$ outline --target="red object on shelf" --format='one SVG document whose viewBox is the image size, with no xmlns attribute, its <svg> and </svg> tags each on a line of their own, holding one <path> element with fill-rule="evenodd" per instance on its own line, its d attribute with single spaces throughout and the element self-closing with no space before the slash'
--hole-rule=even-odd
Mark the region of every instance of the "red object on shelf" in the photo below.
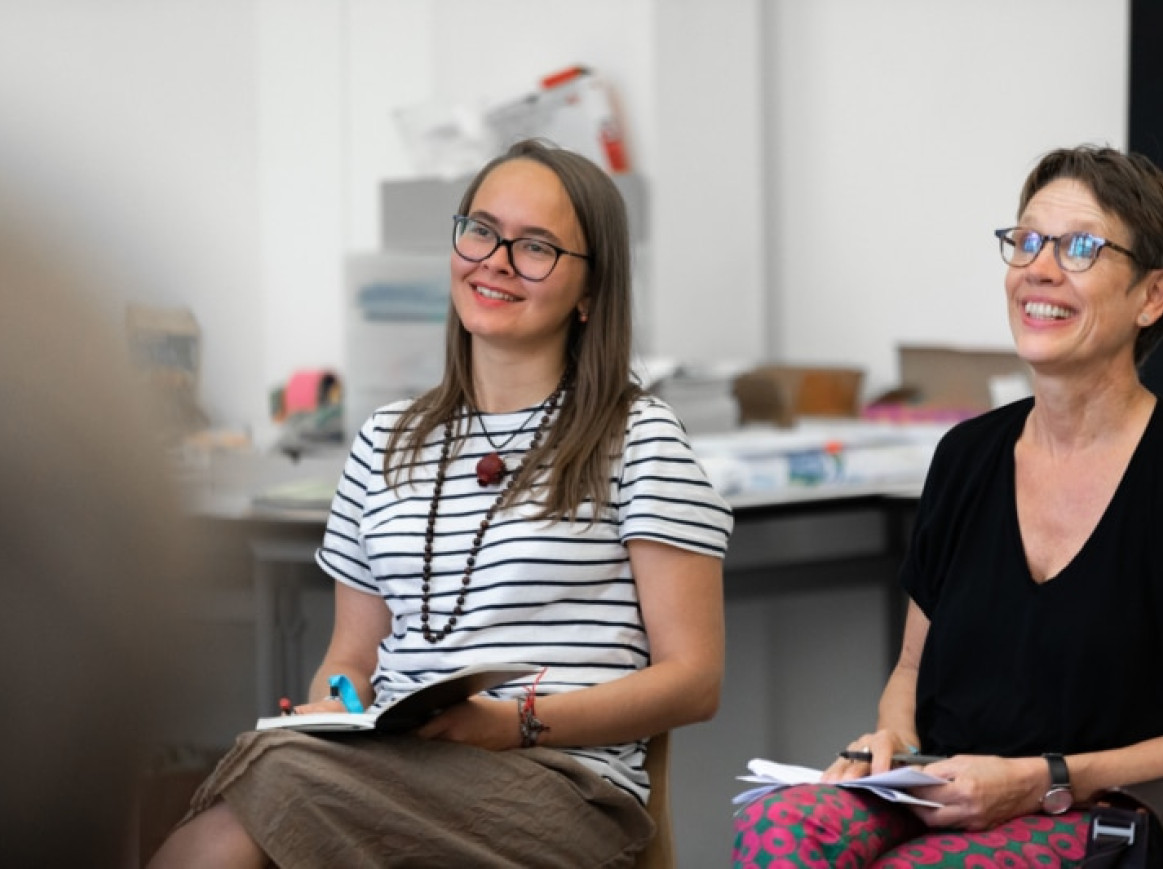
<svg viewBox="0 0 1163 869">
<path fill-rule="evenodd" d="M 629 171 L 629 161 L 623 132 L 607 86 L 584 65 L 575 65 L 544 76 L 539 83 L 545 95 L 543 104 L 551 108 L 551 125 L 545 132 L 551 140 L 576 150 L 593 159 L 611 173 L 623 173 Z"/>
<path fill-rule="evenodd" d="M 581 65 L 567 68 L 558 72 L 550 74 L 542 78 L 540 83 L 543 89 L 549 89 L 565 83 L 580 76 L 589 74 L 589 69 Z"/>
<path fill-rule="evenodd" d="M 625 150 L 624 141 L 621 136 L 620 131 L 615 128 L 611 130 L 608 126 L 603 126 L 601 133 L 601 140 L 611 172 L 616 173 L 626 172 L 629 168 Z"/>
<path fill-rule="evenodd" d="M 333 372 L 325 370 L 304 370 L 293 373 L 286 386 L 284 396 L 284 413 L 291 414 L 316 411 L 328 402 L 330 392 L 338 382 L 338 378 Z"/>
</svg>

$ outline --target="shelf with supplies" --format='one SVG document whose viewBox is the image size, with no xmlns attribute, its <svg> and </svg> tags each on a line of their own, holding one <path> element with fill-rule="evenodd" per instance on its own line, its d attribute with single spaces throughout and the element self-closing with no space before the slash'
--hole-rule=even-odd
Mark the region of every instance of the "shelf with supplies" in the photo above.
<svg viewBox="0 0 1163 869">
<path fill-rule="evenodd" d="M 738 513 L 771 506 L 876 496 L 913 497 L 919 494 L 935 445 L 948 426 L 941 424 L 900 424 L 841 419 L 803 419 L 787 429 L 757 424 L 722 433 L 692 435 L 692 446 L 709 479 Z M 346 456 L 344 449 L 319 451 L 297 461 L 278 455 L 225 451 L 213 457 L 210 467 L 186 485 L 188 510 L 196 516 L 236 520 L 272 520 L 323 524 Z"/>
</svg>

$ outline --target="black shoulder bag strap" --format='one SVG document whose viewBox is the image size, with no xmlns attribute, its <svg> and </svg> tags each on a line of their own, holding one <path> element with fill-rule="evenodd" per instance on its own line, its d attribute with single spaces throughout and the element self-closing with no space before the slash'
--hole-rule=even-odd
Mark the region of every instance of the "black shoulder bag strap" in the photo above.
<svg viewBox="0 0 1163 869">
<path fill-rule="evenodd" d="M 1144 783 L 1109 789 L 1098 794 L 1094 805 L 1089 813 L 1086 855 L 1081 865 L 1087 869 L 1148 869 L 1163 866 L 1163 827 L 1160 822 L 1163 811 L 1163 778 Z"/>
</svg>

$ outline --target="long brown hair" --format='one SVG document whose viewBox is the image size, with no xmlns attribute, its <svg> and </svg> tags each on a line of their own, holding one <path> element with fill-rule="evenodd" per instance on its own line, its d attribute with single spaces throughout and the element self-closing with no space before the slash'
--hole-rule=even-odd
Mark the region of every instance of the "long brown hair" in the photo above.
<svg viewBox="0 0 1163 869">
<path fill-rule="evenodd" d="M 537 140 L 524 140 L 487 164 L 472 180 L 462 198 L 458 213 L 468 214 L 479 187 L 495 167 L 519 158 L 538 162 L 556 173 L 571 202 L 590 257 L 587 270 L 588 322 L 571 321 L 563 364 L 569 383 L 557 417 L 540 445 L 529 457 L 506 499 L 511 502 L 519 493 L 528 492 L 543 466 L 550 466 L 544 489 L 536 494 L 545 500 L 541 515 L 547 518 L 574 518 L 585 499 L 592 500 L 595 520 L 609 501 L 611 461 L 621 450 L 629 407 L 642 390 L 631 381 L 630 362 L 632 339 L 631 258 L 626 205 L 609 175 L 586 158 Z M 462 434 L 469 417 L 460 410 L 475 406 L 472 372 L 471 337 L 450 303 L 446 333 L 445 368 L 442 383 L 418 398 L 404 411 L 390 437 L 384 459 L 384 474 L 390 485 L 399 483 L 404 468 L 413 469 L 419 463 L 422 446 L 437 427 L 459 417 L 457 434 Z"/>
</svg>

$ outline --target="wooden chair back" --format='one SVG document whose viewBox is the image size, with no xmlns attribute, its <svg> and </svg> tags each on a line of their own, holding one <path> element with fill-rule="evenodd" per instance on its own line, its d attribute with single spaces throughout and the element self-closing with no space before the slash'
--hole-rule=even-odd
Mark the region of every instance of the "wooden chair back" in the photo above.
<svg viewBox="0 0 1163 869">
<path fill-rule="evenodd" d="M 655 736 L 648 741 L 645 764 L 651 783 L 651 794 L 646 808 L 656 825 L 656 835 L 644 851 L 639 854 L 634 869 L 674 869 L 676 864 L 669 796 L 669 731 Z"/>
</svg>

